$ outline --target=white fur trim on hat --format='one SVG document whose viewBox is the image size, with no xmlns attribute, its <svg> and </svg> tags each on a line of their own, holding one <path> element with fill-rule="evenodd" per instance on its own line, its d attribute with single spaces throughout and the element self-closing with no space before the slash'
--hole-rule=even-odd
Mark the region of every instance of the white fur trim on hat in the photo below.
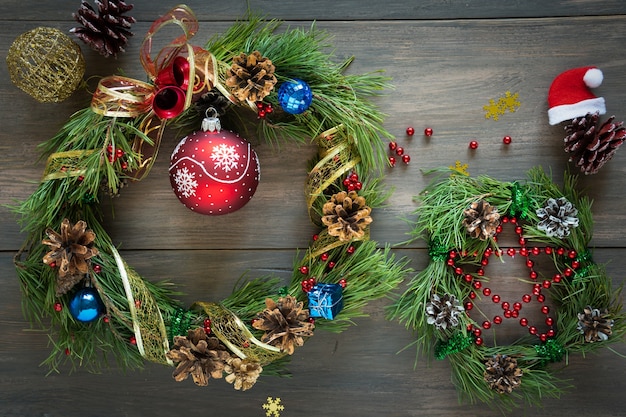
<svg viewBox="0 0 626 417">
<path fill-rule="evenodd" d="M 570 120 L 579 117 L 588 113 L 592 113 L 599 112 L 599 114 L 605 114 L 606 112 L 605 101 L 603 97 L 597 97 L 595 98 L 581 101 L 573 104 L 561 105 L 553 107 L 548 110 L 549 122 L 550 125 L 555 125 L 565 120 Z"/>
</svg>

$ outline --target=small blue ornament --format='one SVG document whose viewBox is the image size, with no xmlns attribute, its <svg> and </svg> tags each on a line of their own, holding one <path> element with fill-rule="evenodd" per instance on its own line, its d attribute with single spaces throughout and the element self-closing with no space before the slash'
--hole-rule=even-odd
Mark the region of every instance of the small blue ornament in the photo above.
<svg viewBox="0 0 626 417">
<path fill-rule="evenodd" d="M 298 79 L 294 79 L 291 81 L 284 82 L 280 87 L 278 93 L 278 102 L 285 112 L 292 114 L 301 114 L 309 108 L 313 99 L 313 95 L 309 85 L 305 81 Z"/>
<path fill-rule="evenodd" d="M 77 320 L 81 322 L 90 322 L 95 320 L 104 312 L 104 307 L 99 295 L 95 288 L 87 287 L 81 289 L 75 293 L 70 302 L 69 306 L 69 310 L 72 316 Z"/>
<path fill-rule="evenodd" d="M 343 289 L 340 284 L 329 284 L 319 283 L 314 285 L 312 290 L 308 293 L 310 317 L 317 318 L 324 318 L 330 320 L 334 319 L 343 307 L 343 297 L 342 293 Z"/>
</svg>

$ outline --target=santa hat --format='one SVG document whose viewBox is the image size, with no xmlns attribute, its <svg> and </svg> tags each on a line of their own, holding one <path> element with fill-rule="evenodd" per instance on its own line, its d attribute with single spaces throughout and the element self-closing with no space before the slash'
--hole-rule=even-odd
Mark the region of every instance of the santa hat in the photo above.
<svg viewBox="0 0 626 417">
<path fill-rule="evenodd" d="M 587 66 L 568 70 L 562 73 L 555 78 L 550 87 L 548 94 L 548 102 L 549 108 L 548 113 L 550 125 L 555 125 L 565 120 L 568 120 L 584 116 L 588 113 L 593 113 L 598 112 L 601 114 L 606 114 L 605 102 L 604 98 L 595 96 L 589 89 L 599 87 L 603 80 L 603 72 L 594 66 Z"/>
</svg>

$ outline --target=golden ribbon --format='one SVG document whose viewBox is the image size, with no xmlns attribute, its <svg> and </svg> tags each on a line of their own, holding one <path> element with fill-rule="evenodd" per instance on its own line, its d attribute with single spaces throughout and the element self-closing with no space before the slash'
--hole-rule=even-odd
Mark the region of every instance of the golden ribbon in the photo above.
<svg viewBox="0 0 626 417">
<path fill-rule="evenodd" d="M 151 82 L 149 83 L 122 76 L 109 76 L 101 79 L 91 101 L 91 109 L 96 113 L 110 117 L 124 117 L 135 118 L 143 115 L 142 130 L 147 135 L 152 134 L 153 149 L 143 153 L 144 140 L 136 137 L 133 149 L 142 154 L 140 169 L 132 174 L 134 178 L 141 179 L 148 173 L 156 157 L 166 120 L 177 116 L 190 106 L 193 99 L 205 91 L 209 91 L 215 86 L 217 78 L 216 73 L 217 64 L 213 55 L 201 48 L 188 43 L 198 30 L 198 21 L 192 10 L 185 5 L 180 5 L 175 7 L 154 22 L 145 36 L 140 49 L 140 61 Z M 154 59 L 151 54 L 156 34 L 163 28 L 172 24 L 179 26 L 183 33 L 159 51 Z M 183 58 L 185 76 L 179 85 L 159 85 L 159 76 L 165 72 L 175 70 Z M 169 103 L 175 103 L 174 109 L 159 107 L 159 97 L 164 97 Z"/>
</svg>

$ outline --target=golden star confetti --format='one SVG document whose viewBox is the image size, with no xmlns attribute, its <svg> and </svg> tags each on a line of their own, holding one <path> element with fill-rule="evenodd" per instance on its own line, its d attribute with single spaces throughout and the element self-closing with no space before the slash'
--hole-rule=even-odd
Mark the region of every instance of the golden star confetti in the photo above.
<svg viewBox="0 0 626 417">
<path fill-rule="evenodd" d="M 455 171 L 450 175 L 453 176 L 458 174 L 466 176 L 469 176 L 468 168 L 468 164 L 463 164 L 458 160 L 456 160 L 454 165 L 449 166 L 449 168 L 453 171 Z"/>
<path fill-rule="evenodd" d="M 280 417 L 280 412 L 284 410 L 284 407 L 281 403 L 281 399 L 279 398 L 273 399 L 272 397 L 268 397 L 266 402 L 261 407 L 266 410 L 266 417 Z"/>
<path fill-rule="evenodd" d="M 483 108 L 486 112 L 484 117 L 488 119 L 490 118 L 495 121 L 499 120 L 499 117 L 507 112 L 515 112 L 521 104 L 519 100 L 519 93 L 512 94 L 510 91 L 506 91 L 505 95 L 499 98 L 497 102 L 493 99 L 490 100 L 488 105 L 483 106 Z"/>
</svg>

